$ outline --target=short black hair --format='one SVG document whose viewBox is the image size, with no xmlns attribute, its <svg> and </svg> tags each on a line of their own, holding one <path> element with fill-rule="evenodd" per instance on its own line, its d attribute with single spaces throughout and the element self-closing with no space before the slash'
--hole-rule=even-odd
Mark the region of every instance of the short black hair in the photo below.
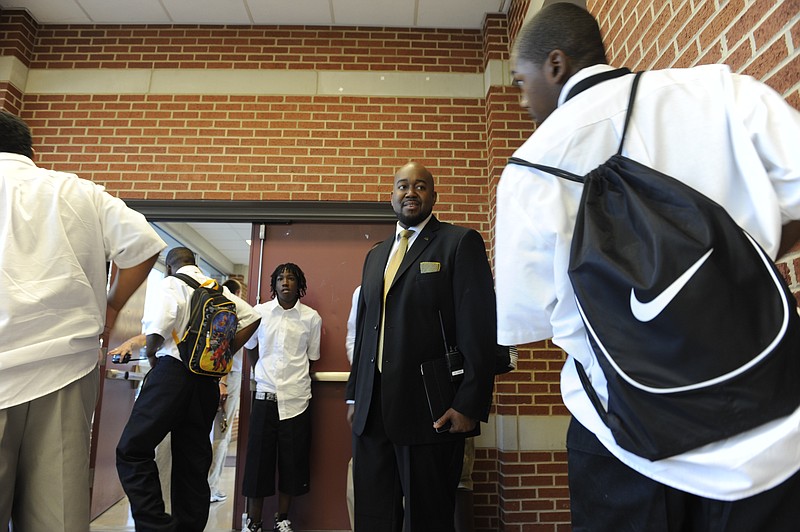
<svg viewBox="0 0 800 532">
<path fill-rule="evenodd" d="M 293 263 L 285 263 L 277 266 L 271 275 L 271 281 L 270 288 L 273 299 L 277 293 L 276 286 L 277 278 L 282 272 L 287 271 L 296 277 L 298 284 L 298 298 L 305 296 L 307 288 L 306 279 L 303 272 L 300 267 Z"/>
<path fill-rule="evenodd" d="M 31 132 L 29 126 L 20 118 L 6 111 L 0 111 L 0 152 L 12 153 L 25 156 L 31 158 L 33 157 L 32 138 Z"/>
<path fill-rule="evenodd" d="M 183 247 L 174 247 L 168 253 L 166 259 L 166 264 L 176 270 L 185 265 L 195 265 L 196 263 L 194 253 L 189 248 Z"/>
<path fill-rule="evenodd" d="M 227 288 L 231 293 L 235 295 L 243 289 L 242 284 L 235 279 L 227 279 L 222 285 Z"/>
<path fill-rule="evenodd" d="M 566 3 L 555 3 L 543 8 L 521 29 L 515 44 L 515 51 L 518 61 L 528 61 L 536 65 L 541 65 L 552 51 L 557 49 L 562 51 L 573 60 L 578 68 L 607 63 L 605 48 L 597 21 L 587 10 L 574 4 Z"/>
</svg>

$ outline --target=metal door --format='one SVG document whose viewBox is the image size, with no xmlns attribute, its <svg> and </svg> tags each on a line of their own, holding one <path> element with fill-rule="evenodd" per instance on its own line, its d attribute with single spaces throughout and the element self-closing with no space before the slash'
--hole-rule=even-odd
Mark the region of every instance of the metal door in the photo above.
<svg viewBox="0 0 800 532">
<path fill-rule="evenodd" d="M 91 502 L 91 519 L 94 519 L 124 497 L 124 492 L 118 478 L 115 463 L 115 450 L 122 432 L 132 410 L 138 384 L 143 374 L 137 371 L 137 362 L 133 361 L 128 364 L 113 364 L 109 355 L 104 354 L 101 360 L 98 400 L 93 419 L 90 464 L 92 475 Z M 147 285 L 146 281 L 130 298 L 118 316 L 110 338 L 108 349 L 112 349 L 131 337 L 140 333 Z"/>
<path fill-rule="evenodd" d="M 344 346 L 347 320 L 353 291 L 360 282 L 364 258 L 373 245 L 392 234 L 394 222 L 367 223 L 310 223 L 276 224 L 254 227 L 249 285 L 250 303 L 254 304 L 260 292 L 260 303 L 270 300 L 270 275 L 277 265 L 287 262 L 296 263 L 303 271 L 307 280 L 308 290 L 302 302 L 318 311 L 322 318 L 321 358 L 313 366 L 312 402 L 311 485 L 309 494 L 293 499 L 290 517 L 295 530 L 350 530 L 345 496 L 347 465 L 351 455 L 351 433 L 346 421 L 344 390 L 349 368 Z M 241 489 L 248 431 L 251 396 L 248 385 L 250 368 L 247 363 L 243 369 L 244 386 L 241 400 L 233 526 L 238 530 L 241 526 L 241 516 L 245 509 L 245 502 Z M 270 497 L 264 502 L 264 522 L 268 524 L 277 507 L 277 497 Z"/>
</svg>

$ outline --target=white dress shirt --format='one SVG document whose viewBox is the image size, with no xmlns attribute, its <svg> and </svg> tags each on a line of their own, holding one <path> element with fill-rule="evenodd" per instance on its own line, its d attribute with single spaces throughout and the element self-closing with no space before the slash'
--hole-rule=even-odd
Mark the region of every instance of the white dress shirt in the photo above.
<svg viewBox="0 0 800 532">
<path fill-rule="evenodd" d="M 345 344 L 347 357 L 350 364 L 352 365 L 356 332 L 356 324 L 358 301 L 361 287 L 359 284 L 355 289 L 352 295 L 351 305 L 347 323 Z"/>
<path fill-rule="evenodd" d="M 561 375 L 561 393 L 569 411 L 624 463 L 658 482 L 705 497 L 724 500 L 742 499 L 776 486 L 800 469 L 800 411 L 739 435 L 668 459 L 652 462 L 621 449 L 590 402 L 579 381 L 572 358 L 577 358 L 585 367 L 603 402 L 607 401 L 604 375 L 594 359 L 575 301 L 567 270 L 571 241 L 582 185 L 528 168 L 508 164 L 502 175 L 497 194 L 496 268 L 498 311 L 498 343 L 508 345 L 523 344 L 549 338 L 569 354 Z M 734 75 L 722 64 L 692 68 L 647 72 L 642 76 L 622 154 L 689 184 L 718 203 L 774 258 L 780 242 L 781 225 L 800 218 L 800 115 L 769 88 L 749 77 Z M 565 96 L 576 82 L 612 67 L 597 65 L 577 72 L 562 89 L 559 106 L 514 155 L 519 158 L 583 175 L 602 163 L 618 149 L 633 75 L 603 82 L 564 102 Z"/>
<path fill-rule="evenodd" d="M 320 359 L 321 318 L 315 310 L 303 304 L 298 300 L 292 309 L 283 309 L 276 298 L 266 303 L 255 306 L 256 311 L 260 313 L 262 320 L 257 331 L 244 346 L 249 349 L 254 349 L 258 345 L 259 355 L 254 374 L 258 392 L 271 392 L 277 394 L 279 416 L 281 420 L 292 418 L 304 412 L 308 406 L 311 396 L 310 362 Z"/>
<path fill-rule="evenodd" d="M 98 365 L 99 337 L 103 331 L 107 301 L 107 261 L 113 261 L 119 268 L 128 268 L 141 263 L 161 251 L 166 245 L 141 214 L 128 208 L 123 201 L 106 193 L 103 187 L 75 175 L 38 168 L 29 157 L 0 152 L 0 315 L 0 409 L 24 403 L 58 390 L 86 375 Z"/>
<path fill-rule="evenodd" d="M 401 232 L 407 229 L 412 231 L 412 233 L 408 239 L 408 245 L 406 253 L 410 250 L 413 244 L 416 240 L 418 236 L 433 216 L 432 212 L 428 217 L 417 225 L 406 228 L 402 227 L 399 222 L 396 225 L 393 245 L 388 256 L 387 263 L 385 266 L 385 270 L 399 246 Z"/>
</svg>

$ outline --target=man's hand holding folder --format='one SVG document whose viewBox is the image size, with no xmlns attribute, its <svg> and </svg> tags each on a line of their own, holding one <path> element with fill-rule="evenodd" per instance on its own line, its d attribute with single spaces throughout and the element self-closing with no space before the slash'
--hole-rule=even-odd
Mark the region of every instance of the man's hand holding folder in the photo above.
<svg viewBox="0 0 800 532">
<path fill-rule="evenodd" d="M 475 429 L 477 423 L 476 420 L 470 418 L 451 408 L 449 408 L 444 415 L 434 422 L 433 427 L 438 432 L 443 432 L 442 428 L 449 426 L 449 432 L 453 433 L 464 432 L 469 432 Z"/>
<path fill-rule="evenodd" d="M 451 372 L 444 357 L 421 363 L 421 371 L 434 428 L 438 432 L 449 432 L 454 433 L 469 432 L 475 429 L 477 421 L 462 414 L 451 407 L 455 394 L 457 385 L 451 377 Z"/>
</svg>

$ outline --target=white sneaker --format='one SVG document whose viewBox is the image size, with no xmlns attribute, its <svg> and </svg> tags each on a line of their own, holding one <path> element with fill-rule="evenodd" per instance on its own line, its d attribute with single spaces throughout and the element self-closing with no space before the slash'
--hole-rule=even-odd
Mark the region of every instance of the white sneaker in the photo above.
<svg viewBox="0 0 800 532">
<path fill-rule="evenodd" d="M 293 532 L 293 529 L 291 527 L 291 523 L 288 519 L 280 521 L 276 520 L 278 519 L 276 516 L 275 523 L 274 532 Z"/>
<path fill-rule="evenodd" d="M 222 502 L 226 500 L 228 496 L 224 493 L 219 491 L 216 491 L 211 493 L 210 500 L 211 503 Z"/>
</svg>

